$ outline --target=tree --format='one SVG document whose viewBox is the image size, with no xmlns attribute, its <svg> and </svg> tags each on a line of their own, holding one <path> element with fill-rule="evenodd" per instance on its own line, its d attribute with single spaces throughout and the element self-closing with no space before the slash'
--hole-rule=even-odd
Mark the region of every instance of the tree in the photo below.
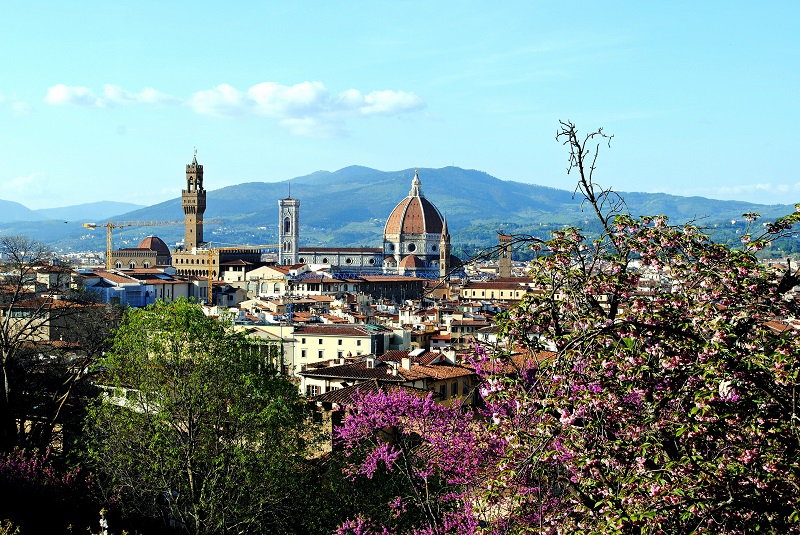
<svg viewBox="0 0 800 535">
<path fill-rule="evenodd" d="M 10 452 L 16 447 L 45 449 L 62 439 L 60 431 L 73 414 L 79 413 L 82 403 L 73 395 L 85 385 L 86 372 L 93 359 L 105 349 L 105 340 L 118 317 L 118 311 L 86 300 L 71 288 L 71 270 L 66 267 L 49 265 L 53 255 L 46 246 L 28 236 L 0 236 L 0 398 L 0 451 Z"/>
<path fill-rule="evenodd" d="M 306 407 L 295 386 L 283 378 L 269 362 L 263 346 L 205 315 L 198 305 L 182 300 L 168 304 L 159 302 L 144 309 L 128 311 L 114 337 L 112 350 L 102 361 L 97 381 L 107 393 L 92 405 L 87 421 L 88 461 L 103 477 L 103 488 L 111 501 L 117 500 L 127 513 L 139 513 L 151 518 L 163 518 L 191 533 L 292 532 L 294 486 L 307 449 Z"/>
<path fill-rule="evenodd" d="M 800 418 L 797 407 L 800 365 L 800 337 L 787 323 L 798 316 L 798 304 L 788 292 L 798 281 L 798 272 L 775 273 L 758 263 L 754 252 L 790 232 L 800 220 L 800 210 L 763 227 L 763 234 L 745 233 L 740 250 L 714 243 L 693 223 L 671 225 L 665 216 L 631 217 L 621 196 L 596 184 L 595 175 L 599 142 L 611 140 L 600 130 L 581 137 L 574 124 L 562 123 L 557 137 L 569 150 L 568 171 L 578 173 L 577 191 L 598 220 L 600 231 L 591 237 L 578 228 L 559 229 L 548 240 L 530 239 L 530 246 L 537 256 L 531 263 L 531 274 L 539 288 L 505 316 L 501 328 L 510 343 L 505 347 L 476 349 L 476 364 L 486 380 L 481 390 L 485 400 L 483 435 L 498 438 L 501 453 L 484 456 L 472 472 L 459 525 L 491 533 L 800 533 Z M 512 352 L 537 356 L 511 374 L 493 372 L 513 365 Z M 416 527 L 424 533 L 449 533 L 443 524 L 424 522 Z M 369 522 L 359 519 L 345 526 L 350 533 L 370 533 Z M 370 405 L 357 406 L 355 418 L 369 418 Z M 455 414 L 452 426 L 463 427 L 465 418 Z M 395 453 L 391 443 L 377 446 Z M 754 224 L 759 215 L 745 215 Z M 475 512 L 483 514 L 480 527 Z"/>
<path fill-rule="evenodd" d="M 360 517 L 344 524 L 338 532 L 343 533 L 367 529 L 379 519 L 396 530 L 410 530 L 424 526 L 422 533 L 465 533 L 474 531 L 482 515 L 471 499 L 484 481 L 483 475 L 490 459 L 497 458 L 501 444 L 494 436 L 485 433 L 485 425 L 458 404 L 448 406 L 436 403 L 433 392 L 426 395 L 395 387 L 356 395 L 353 408 L 337 433 L 338 442 L 346 451 L 351 463 L 348 473 L 352 480 L 382 478 L 386 487 L 391 486 L 395 495 L 382 511 L 374 511 L 368 519 Z"/>
</svg>

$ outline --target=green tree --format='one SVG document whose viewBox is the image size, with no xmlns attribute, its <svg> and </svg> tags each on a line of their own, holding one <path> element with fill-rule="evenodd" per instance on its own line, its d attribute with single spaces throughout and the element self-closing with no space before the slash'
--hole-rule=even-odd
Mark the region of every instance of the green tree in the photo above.
<svg viewBox="0 0 800 535">
<path fill-rule="evenodd" d="M 147 308 L 128 312 L 114 338 L 113 347 L 103 362 L 98 381 L 106 393 L 90 407 L 86 426 L 89 460 L 101 475 L 103 490 L 118 498 L 126 513 L 165 519 L 189 533 L 295 532 L 293 489 L 304 466 L 308 439 L 306 406 L 296 387 L 279 375 L 279 371 L 270 364 L 265 347 L 204 315 L 200 307 L 184 300 L 168 304 L 159 302 Z"/>
<path fill-rule="evenodd" d="M 97 356 L 107 349 L 106 340 L 120 316 L 120 309 L 93 302 L 90 295 L 71 289 L 71 269 L 50 265 L 52 253 L 44 244 L 23 235 L 0 236 L 0 379 L 0 451 L 11 452 L 16 447 L 42 450 L 66 442 L 63 435 L 76 421 L 79 430 L 84 401 L 87 395 L 86 372 Z"/>
</svg>

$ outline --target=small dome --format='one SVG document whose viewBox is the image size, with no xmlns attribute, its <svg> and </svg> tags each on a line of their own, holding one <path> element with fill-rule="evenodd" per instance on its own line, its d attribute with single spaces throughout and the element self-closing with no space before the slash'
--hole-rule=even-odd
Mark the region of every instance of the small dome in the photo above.
<svg viewBox="0 0 800 535">
<path fill-rule="evenodd" d="M 406 268 L 417 269 L 424 267 L 424 263 L 420 260 L 414 255 L 408 255 L 402 259 L 398 267 Z"/>
<path fill-rule="evenodd" d="M 169 247 L 159 237 L 155 236 L 149 236 L 140 242 L 137 248 L 140 249 L 145 249 L 152 250 L 164 255 L 169 255 L 170 253 Z"/>
<path fill-rule="evenodd" d="M 390 214 L 385 227 L 384 235 L 417 234 L 441 234 L 443 227 L 443 218 L 437 208 L 422 195 L 421 184 L 416 171 L 412 184 L 412 188 L 408 196 L 399 203 Z"/>
</svg>

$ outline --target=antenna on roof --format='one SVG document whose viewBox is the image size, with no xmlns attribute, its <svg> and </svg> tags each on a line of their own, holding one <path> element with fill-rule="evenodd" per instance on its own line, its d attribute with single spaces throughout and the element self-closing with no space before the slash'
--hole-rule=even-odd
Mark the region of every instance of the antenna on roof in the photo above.
<svg viewBox="0 0 800 535">
<path fill-rule="evenodd" d="M 291 198 L 291 181 L 289 181 L 287 182 L 288 188 L 288 198 Z"/>
</svg>

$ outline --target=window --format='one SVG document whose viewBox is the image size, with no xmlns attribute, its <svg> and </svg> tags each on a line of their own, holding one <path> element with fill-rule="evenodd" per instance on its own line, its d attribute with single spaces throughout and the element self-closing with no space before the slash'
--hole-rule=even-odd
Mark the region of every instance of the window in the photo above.
<svg viewBox="0 0 800 535">
<path fill-rule="evenodd" d="M 309 396 L 315 396 L 319 394 L 319 386 L 315 385 L 307 385 L 306 388 L 306 395 Z"/>
<path fill-rule="evenodd" d="M 343 340 L 342 339 L 338 339 L 338 344 L 340 347 L 343 343 Z"/>
<path fill-rule="evenodd" d="M 458 382 L 456 381 L 451 384 L 451 394 L 450 392 L 451 397 L 456 397 L 458 393 Z"/>
<path fill-rule="evenodd" d="M 439 393 L 441 397 L 442 400 L 447 399 L 447 388 L 446 390 L 447 385 L 443 383 L 439 385 Z"/>
<path fill-rule="evenodd" d="M 359 346 L 361 346 L 361 341 L 360 339 L 356 341 L 356 345 Z"/>
<path fill-rule="evenodd" d="M 342 358 L 343 356 L 343 351 L 337 351 L 337 358 Z"/>
<path fill-rule="evenodd" d="M 435 252 L 437 251 L 437 246 L 435 245 L 434 244 L 431 248 L 432 251 Z"/>
<path fill-rule="evenodd" d="M 301 338 L 301 342 L 302 344 L 306 344 L 306 338 Z"/>
<path fill-rule="evenodd" d="M 318 339 L 319 346 L 320 345 L 324 344 L 323 343 L 323 339 Z"/>
<path fill-rule="evenodd" d="M 462 379 L 462 395 L 468 395 L 469 391 L 469 380 L 467 379 Z"/>
<path fill-rule="evenodd" d="M 410 252 L 414 252 L 416 249 L 416 245 L 412 243 L 407 245 L 407 250 Z"/>
<path fill-rule="evenodd" d="M 324 350 L 319 350 L 318 353 L 318 358 L 321 359 L 323 358 L 324 354 Z"/>
<path fill-rule="evenodd" d="M 290 233 L 291 231 L 291 227 L 290 218 L 286 217 L 285 219 L 284 217 L 284 233 Z"/>
<path fill-rule="evenodd" d="M 305 359 L 307 356 L 306 350 L 304 349 L 302 349 L 301 352 L 301 358 Z"/>
</svg>

